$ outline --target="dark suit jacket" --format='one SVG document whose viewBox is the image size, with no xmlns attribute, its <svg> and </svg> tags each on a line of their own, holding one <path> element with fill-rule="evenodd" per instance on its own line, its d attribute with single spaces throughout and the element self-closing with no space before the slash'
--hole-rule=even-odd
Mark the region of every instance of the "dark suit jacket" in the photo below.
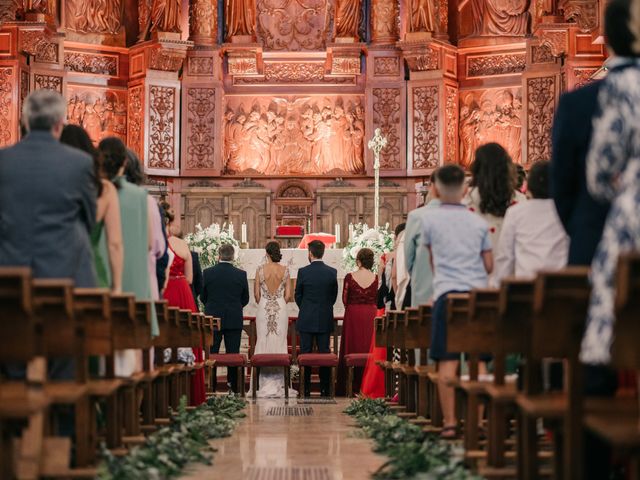
<svg viewBox="0 0 640 480">
<path fill-rule="evenodd" d="M 222 330 L 243 329 L 243 308 L 249 303 L 249 292 L 247 276 L 246 272 L 237 268 L 229 263 L 220 263 L 204 270 L 204 284 L 201 299 L 205 306 L 205 313 L 222 319 Z"/>
<path fill-rule="evenodd" d="M 586 159 L 589 149 L 592 131 L 592 120 L 598 108 L 598 94 L 602 81 L 597 81 L 561 96 L 558 106 L 552 132 L 553 150 L 550 181 L 551 192 L 560 218 L 570 238 L 569 257 L 569 264 L 580 265 L 590 265 L 596 249 L 601 237 L 609 208 L 609 204 L 594 199 L 589 193 L 586 182 Z"/>
<path fill-rule="evenodd" d="M 197 303 L 198 297 L 202 295 L 203 287 L 203 274 L 200 263 L 198 253 L 191 251 L 192 262 L 193 268 L 193 273 L 192 290 L 195 302 Z"/>
<path fill-rule="evenodd" d="M 73 278 L 78 287 L 93 287 L 96 283 L 93 256 L 90 243 L 90 233 L 95 223 L 96 209 L 96 192 L 93 181 L 93 162 L 88 154 L 60 143 L 47 131 L 34 131 L 18 144 L 0 151 L 0 266 L 30 266 L 35 277 L 48 278 Z"/>
<path fill-rule="evenodd" d="M 328 266 L 322 262 L 316 261 L 298 271 L 295 293 L 295 300 L 300 310 L 296 324 L 298 332 L 319 333 L 333 332 L 334 324 L 333 307 L 336 301 L 338 292 L 337 275 L 336 269 Z"/>
</svg>

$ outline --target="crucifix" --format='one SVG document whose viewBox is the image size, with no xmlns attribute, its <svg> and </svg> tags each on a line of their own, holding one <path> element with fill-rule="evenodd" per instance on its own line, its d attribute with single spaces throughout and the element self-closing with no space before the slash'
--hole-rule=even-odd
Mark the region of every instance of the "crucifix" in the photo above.
<svg viewBox="0 0 640 480">
<path fill-rule="evenodd" d="M 379 199 L 380 201 L 379 188 L 380 152 L 387 144 L 387 138 L 382 135 L 380 128 L 376 128 L 372 139 L 368 143 L 368 148 L 374 152 L 374 176 L 375 180 L 374 201 L 374 228 L 377 229 L 379 225 Z"/>
</svg>

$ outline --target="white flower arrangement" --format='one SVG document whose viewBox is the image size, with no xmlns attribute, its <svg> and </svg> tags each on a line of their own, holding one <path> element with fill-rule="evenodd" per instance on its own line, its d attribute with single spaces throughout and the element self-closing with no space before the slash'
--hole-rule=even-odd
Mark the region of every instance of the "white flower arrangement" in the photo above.
<svg viewBox="0 0 640 480">
<path fill-rule="evenodd" d="M 343 253 L 343 264 L 346 271 L 349 272 L 356 270 L 356 257 L 361 248 L 369 248 L 374 252 L 375 256 L 373 271 L 377 273 L 380 259 L 383 255 L 394 250 L 394 235 L 389 230 L 389 226 L 387 223 L 384 227 L 372 228 L 366 224 L 358 223 L 353 226 L 353 234 L 344 248 Z"/>
<path fill-rule="evenodd" d="M 234 264 L 238 265 L 238 255 L 239 245 L 238 241 L 233 238 L 232 234 L 233 230 L 228 227 L 226 222 L 221 228 L 219 224 L 215 223 L 204 229 L 201 224 L 197 224 L 195 232 L 187 234 L 184 239 L 192 250 L 199 254 L 199 258 L 202 269 L 210 267 L 218 263 L 218 251 L 221 245 L 226 244 L 231 244 L 235 250 Z"/>
</svg>

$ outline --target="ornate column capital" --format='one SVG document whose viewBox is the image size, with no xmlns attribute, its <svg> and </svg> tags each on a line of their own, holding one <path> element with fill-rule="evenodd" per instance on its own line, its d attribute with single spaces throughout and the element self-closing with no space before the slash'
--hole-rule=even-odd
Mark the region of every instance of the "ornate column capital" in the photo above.
<svg viewBox="0 0 640 480">
<path fill-rule="evenodd" d="M 361 56 L 367 47 L 362 43 L 332 43 L 327 45 L 327 58 L 326 62 L 327 71 L 330 71 L 332 75 L 359 75 L 361 72 Z"/>
<path fill-rule="evenodd" d="M 190 21 L 189 38 L 197 46 L 213 46 L 216 42 L 218 28 L 217 9 L 217 3 L 213 0 L 190 0 Z"/>
</svg>

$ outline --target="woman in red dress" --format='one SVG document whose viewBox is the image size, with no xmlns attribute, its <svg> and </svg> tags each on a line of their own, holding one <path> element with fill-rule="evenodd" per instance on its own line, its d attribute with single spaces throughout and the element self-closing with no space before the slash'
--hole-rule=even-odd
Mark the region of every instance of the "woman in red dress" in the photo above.
<svg viewBox="0 0 640 480">
<path fill-rule="evenodd" d="M 375 331 L 374 331 L 370 342 L 369 357 L 364 371 L 360 395 L 370 398 L 385 398 L 385 383 L 384 372 L 377 364 L 378 361 L 385 361 L 387 357 L 387 349 L 384 347 L 376 347 L 375 342 Z M 387 264 L 392 261 L 391 258 L 387 258 L 388 254 L 384 254 L 380 261 L 379 271 L 382 272 L 383 283 L 385 282 L 384 278 L 384 274 Z M 383 299 L 382 307 L 377 309 L 376 316 L 384 316 L 385 312 L 384 303 Z M 378 306 L 381 306 L 380 301 L 378 301 Z"/>
<path fill-rule="evenodd" d="M 191 286 L 193 275 L 192 259 L 188 244 L 176 236 L 172 223 L 174 219 L 172 212 L 167 212 L 167 218 L 169 222 L 169 247 L 175 255 L 173 262 L 170 267 L 169 277 L 167 285 L 163 295 L 170 306 L 191 310 L 193 312 L 198 312 Z M 191 384 L 191 406 L 198 406 L 206 400 L 204 369 L 198 369 Z M 203 348 L 192 348 L 196 362 L 203 362 Z"/>
<path fill-rule="evenodd" d="M 356 259 L 358 270 L 352 273 L 347 274 L 344 281 L 343 294 L 343 302 L 345 306 L 345 311 L 341 341 L 337 383 L 336 390 L 337 395 L 346 395 L 346 370 L 344 356 L 353 353 L 369 353 L 373 334 L 374 319 L 376 315 L 377 307 L 378 277 L 372 271 L 374 260 L 374 252 L 366 247 L 358 252 Z M 362 380 L 362 370 L 355 370 L 353 392 L 359 392 Z"/>
</svg>

